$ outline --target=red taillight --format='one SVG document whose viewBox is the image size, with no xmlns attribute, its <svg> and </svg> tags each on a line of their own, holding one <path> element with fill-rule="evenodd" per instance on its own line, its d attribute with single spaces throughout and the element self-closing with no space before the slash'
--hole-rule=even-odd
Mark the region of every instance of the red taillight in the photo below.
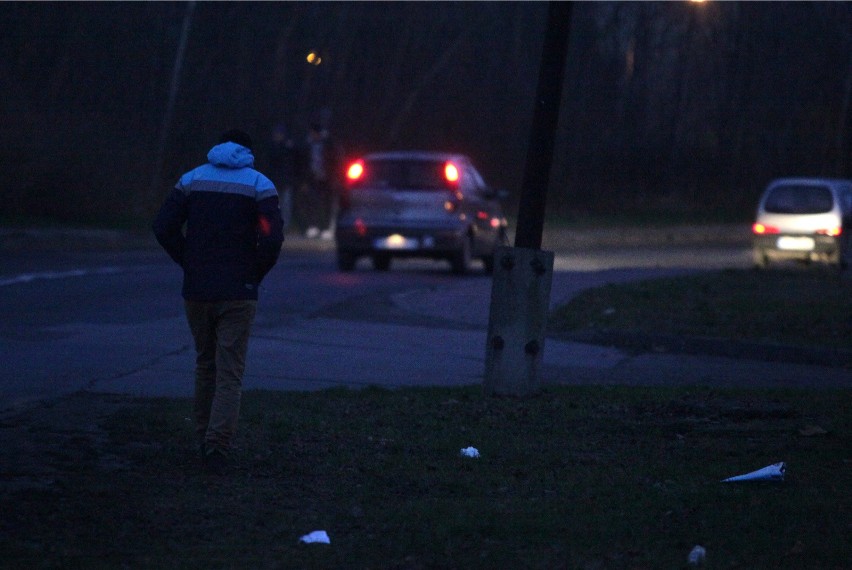
<svg viewBox="0 0 852 570">
<path fill-rule="evenodd" d="M 457 167 L 451 162 L 447 162 L 444 167 L 444 174 L 447 181 L 454 183 L 458 181 L 459 177 L 459 172 Z"/>
<path fill-rule="evenodd" d="M 833 228 L 816 230 L 816 234 L 824 235 L 832 237 L 836 237 L 842 235 L 842 228 L 838 226 Z"/>
<path fill-rule="evenodd" d="M 365 237 L 367 233 L 367 226 L 361 218 L 357 218 L 354 223 L 354 227 L 356 234 L 360 237 Z"/>
<path fill-rule="evenodd" d="M 769 226 L 759 223 L 755 223 L 752 228 L 754 234 L 762 235 L 767 234 L 778 234 L 779 230 L 777 227 Z"/>
<path fill-rule="evenodd" d="M 352 163 L 348 168 L 346 174 L 347 179 L 351 182 L 357 181 L 363 176 L 364 170 L 364 165 L 363 161 L 359 160 Z"/>
</svg>

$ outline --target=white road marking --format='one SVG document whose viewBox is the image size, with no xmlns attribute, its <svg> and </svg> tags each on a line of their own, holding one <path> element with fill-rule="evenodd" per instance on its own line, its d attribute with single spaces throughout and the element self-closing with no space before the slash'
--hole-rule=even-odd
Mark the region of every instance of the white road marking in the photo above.
<svg viewBox="0 0 852 570">
<path fill-rule="evenodd" d="M 88 269 L 76 269 L 64 271 L 49 271 L 43 272 L 22 274 L 6 278 L 0 278 L 0 287 L 5 286 L 27 283 L 42 280 L 52 280 L 79 277 L 83 277 L 91 275 L 103 275 L 120 273 L 127 270 L 124 268 L 107 266 L 109 267 L 104 267 Z"/>
</svg>

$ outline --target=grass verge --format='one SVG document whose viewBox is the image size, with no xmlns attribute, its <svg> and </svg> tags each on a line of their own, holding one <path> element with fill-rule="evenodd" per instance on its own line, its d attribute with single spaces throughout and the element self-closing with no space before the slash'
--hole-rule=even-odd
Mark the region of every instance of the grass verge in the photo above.
<svg viewBox="0 0 852 570">
<path fill-rule="evenodd" d="M 627 284 L 615 284 L 585 291 L 554 311 L 549 320 L 550 330 L 556 332 L 578 332 L 594 330 L 613 330 L 643 333 L 724 338 L 813 347 L 852 348 L 852 279 L 827 270 L 728 270 L 685 277 L 657 279 Z"/>
<path fill-rule="evenodd" d="M 186 400 L 138 400 L 98 420 L 98 437 L 52 434 L 54 445 L 41 450 L 46 477 L 32 477 L 40 483 L 2 490 L 0 548 L 2 567 L 164 568 L 682 568 L 694 544 L 708 549 L 707 568 L 843 568 L 852 557 L 849 539 L 852 489 L 850 391 L 733 391 L 706 389 L 551 388 L 528 400 L 483 397 L 478 387 L 288 393 L 246 392 L 234 466 L 226 476 L 201 475 Z M 726 484 L 719 480 L 780 461 L 789 464 L 785 482 Z M 327 530 L 331 545 L 303 545 L 298 538 L 314 530 Z M 459 450 L 470 445 L 481 451 L 478 459 L 462 457 Z M 77 407 L 98 396 L 77 397 Z"/>
</svg>

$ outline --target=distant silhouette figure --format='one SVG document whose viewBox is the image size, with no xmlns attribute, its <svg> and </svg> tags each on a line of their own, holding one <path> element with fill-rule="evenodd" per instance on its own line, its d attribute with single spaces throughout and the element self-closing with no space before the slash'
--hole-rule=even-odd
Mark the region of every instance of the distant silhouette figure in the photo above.
<svg viewBox="0 0 852 570">
<path fill-rule="evenodd" d="M 289 228 L 294 219 L 296 208 L 294 204 L 296 186 L 299 180 L 298 165 L 298 149 L 285 123 L 278 123 L 273 128 L 268 153 L 267 171 L 269 175 L 279 192 L 283 225 L 285 230 Z"/>
<path fill-rule="evenodd" d="M 304 146 L 305 180 L 300 198 L 306 202 L 307 237 L 327 239 L 332 239 L 339 186 L 340 153 L 329 133 L 318 124 L 312 124 Z"/>
</svg>

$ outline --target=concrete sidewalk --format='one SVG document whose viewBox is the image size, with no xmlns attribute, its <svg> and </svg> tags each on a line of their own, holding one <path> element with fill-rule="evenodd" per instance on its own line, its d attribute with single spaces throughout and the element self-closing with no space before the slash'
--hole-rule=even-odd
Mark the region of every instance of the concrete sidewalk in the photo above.
<svg viewBox="0 0 852 570">
<path fill-rule="evenodd" d="M 414 386 L 457 386 L 482 384 L 491 287 L 489 280 L 461 280 L 441 287 L 397 294 L 390 300 L 399 311 L 418 316 L 422 325 L 382 323 L 322 318 L 297 319 L 283 326 L 255 332 L 251 340 L 244 386 L 246 390 L 315 390 L 336 387 L 359 388 L 372 385 L 390 388 Z M 543 359 L 542 381 L 547 384 L 578 385 L 680 386 L 707 386 L 731 388 L 852 388 L 852 372 L 849 368 L 668 352 L 662 346 L 640 354 L 606 346 L 552 339 L 546 341 Z M 188 344 L 181 349 L 136 366 L 123 376 L 94 381 L 88 389 L 95 392 L 128 394 L 146 397 L 191 397 L 194 356 Z M 584 280 L 576 274 L 555 273 L 552 304 L 561 303 L 588 286 L 625 278 L 629 274 L 589 274 Z M 152 323 L 161 330 L 182 330 L 184 321 Z"/>
</svg>

